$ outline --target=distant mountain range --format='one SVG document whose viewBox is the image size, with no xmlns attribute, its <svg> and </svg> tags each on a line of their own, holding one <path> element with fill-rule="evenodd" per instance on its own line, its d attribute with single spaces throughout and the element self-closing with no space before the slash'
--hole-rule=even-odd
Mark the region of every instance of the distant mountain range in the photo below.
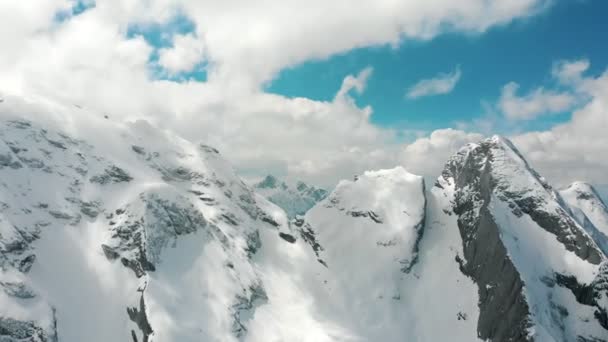
<svg viewBox="0 0 608 342">
<path fill-rule="evenodd" d="M 268 200 L 282 208 L 287 214 L 289 218 L 294 218 L 298 215 L 303 215 L 317 203 L 324 199 L 328 195 L 328 191 L 324 189 L 309 185 L 299 180 L 293 184 L 288 184 L 285 180 L 280 180 L 270 174 L 261 181 L 254 185 L 255 191 L 265 196 Z"/>
</svg>

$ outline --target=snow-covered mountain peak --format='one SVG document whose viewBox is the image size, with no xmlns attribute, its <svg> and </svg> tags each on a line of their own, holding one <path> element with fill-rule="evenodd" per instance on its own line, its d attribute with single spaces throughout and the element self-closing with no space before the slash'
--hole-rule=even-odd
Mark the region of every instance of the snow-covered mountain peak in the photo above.
<svg viewBox="0 0 608 342">
<path fill-rule="evenodd" d="M 416 279 L 410 272 L 417 263 L 420 240 L 424 229 L 426 200 L 423 178 L 409 173 L 400 167 L 388 170 L 368 171 L 353 180 L 342 180 L 327 198 L 316 205 L 301 219 L 294 223 L 300 227 L 301 235 L 310 245 L 318 257 L 320 263 L 327 267 L 325 278 L 331 294 L 328 303 L 337 316 L 344 318 L 355 340 L 376 341 L 397 341 L 401 335 L 423 320 L 422 316 L 416 317 L 412 309 L 406 306 L 414 302 L 413 293 L 403 286 L 403 280 L 408 277 Z"/>
<path fill-rule="evenodd" d="M 280 182 L 277 178 L 271 175 L 267 175 L 263 180 L 256 184 L 256 187 L 260 189 L 270 189 L 283 188 L 283 189 L 287 188 L 287 186 L 284 182 Z"/>
<path fill-rule="evenodd" d="M 453 210 L 458 218 L 458 225 L 463 241 L 464 257 L 461 264 L 462 270 L 478 284 L 480 298 L 480 316 L 478 331 L 480 337 L 495 340 L 572 340 L 603 336 L 608 327 L 601 317 L 605 311 L 598 302 L 584 304 L 576 301 L 576 287 L 563 281 L 571 277 L 582 283 L 590 283 L 600 272 L 599 266 L 606 258 L 586 230 L 574 220 L 556 192 L 530 166 L 512 143 L 503 138 L 494 137 L 462 148 L 448 163 L 436 186 L 445 190 L 447 195 L 454 193 Z M 557 318 L 541 308 L 562 306 L 568 314 Z M 505 307 L 509 307 L 509 316 L 496 315 Z M 562 293 L 564 289 L 574 291 L 568 294 Z M 586 305 L 596 306 L 591 310 Z"/>
<path fill-rule="evenodd" d="M 372 171 L 366 171 L 363 175 L 357 176 L 354 181 L 346 180 L 340 181 L 327 200 L 326 206 L 332 206 L 345 213 L 354 216 L 358 215 L 369 216 L 372 220 L 398 226 L 400 222 L 405 226 L 418 223 L 424 215 L 424 207 L 413 203 L 419 203 L 421 194 L 424 194 L 424 181 L 422 177 L 409 173 L 402 166 L 391 169 Z M 410 208 L 413 212 L 408 212 L 406 208 Z"/>
<path fill-rule="evenodd" d="M 575 181 L 565 188 L 559 191 L 563 195 L 561 196 L 573 197 L 584 200 L 591 200 L 606 207 L 601 198 L 595 188 L 589 183 L 581 181 Z"/>
</svg>

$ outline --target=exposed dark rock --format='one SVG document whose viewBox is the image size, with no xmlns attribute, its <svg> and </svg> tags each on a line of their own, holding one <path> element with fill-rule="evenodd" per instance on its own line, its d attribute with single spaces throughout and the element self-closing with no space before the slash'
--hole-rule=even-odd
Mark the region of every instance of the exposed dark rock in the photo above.
<svg viewBox="0 0 608 342">
<path fill-rule="evenodd" d="M 547 212 L 547 199 L 556 197 L 552 189 L 527 163 L 516 148 L 508 141 L 504 139 L 488 139 L 473 147 L 468 148 L 461 151 L 447 163 L 443 173 L 445 179 L 453 177 L 457 191 L 469 186 L 468 200 L 489 202 L 491 194 L 495 194 L 501 200 L 508 203 L 514 214 L 519 216 L 526 214 L 542 228 L 554 235 L 568 250 L 573 252 L 581 258 L 595 264 L 599 264 L 602 259 L 602 254 L 584 231 L 580 229 L 574 221 L 563 208 L 558 207 L 555 212 Z M 521 159 L 523 172 L 527 172 L 542 188 L 532 184 L 530 188 L 523 188 L 513 187 L 508 176 L 502 175 L 500 170 L 494 170 L 494 159 L 507 158 L 503 155 L 508 149 Z M 539 192 L 545 191 L 546 196 L 536 196 L 534 191 Z M 457 192 L 456 197 L 460 196 L 466 191 L 461 191 L 461 195 Z M 482 198 L 480 190 L 485 193 Z M 480 189 L 481 181 L 484 186 Z"/>
<path fill-rule="evenodd" d="M 312 227 L 301 218 L 297 218 L 293 220 L 295 226 L 298 227 L 298 231 L 300 235 L 306 243 L 310 245 L 314 252 L 317 257 L 317 261 L 323 265 L 323 266 L 328 267 L 327 263 L 321 258 L 320 254 L 324 249 L 319 243 L 316 237 L 316 234 Z"/>
<path fill-rule="evenodd" d="M 104 170 L 102 174 L 91 177 L 90 181 L 93 183 L 97 183 L 103 185 L 110 183 L 114 183 L 129 182 L 133 179 L 126 171 L 116 166 L 112 165 Z"/>
<path fill-rule="evenodd" d="M 257 230 L 252 233 L 250 233 L 247 237 L 247 244 L 246 251 L 248 255 L 249 259 L 250 258 L 261 248 L 262 244 L 260 236 L 258 231 Z"/>
<path fill-rule="evenodd" d="M 227 214 L 222 214 L 220 217 L 226 222 L 234 226 L 236 226 L 239 224 L 235 215 L 231 213 L 225 213 Z"/>
<path fill-rule="evenodd" d="M 233 314 L 232 332 L 239 338 L 243 337 L 247 331 L 247 327 L 246 325 L 249 318 L 253 316 L 253 312 L 257 306 L 264 304 L 268 301 L 267 295 L 260 282 L 250 286 L 248 290 L 242 295 L 236 296 L 236 303 L 232 305 Z"/>
<path fill-rule="evenodd" d="M 383 223 L 383 222 L 379 216 L 375 212 L 370 210 L 368 213 L 371 220 L 375 222 L 375 223 L 379 223 L 379 224 Z"/>
<path fill-rule="evenodd" d="M 490 147 L 481 145 L 478 152 L 461 152 L 456 157 L 449 161 L 443 174 L 445 180 L 453 179 L 456 192 L 453 211 L 458 217 L 457 221 L 463 244 L 464 260 L 457 255 L 457 261 L 462 272 L 474 280 L 478 287 L 480 313 L 477 328 L 479 337 L 484 340 L 503 341 L 528 341 L 526 331 L 531 325 L 529 307 L 522 292 L 523 284 L 519 274 L 510 259 L 500 237 L 499 229 L 488 207 L 494 187 L 489 160 Z"/>
<path fill-rule="evenodd" d="M 53 342 L 52 336 L 51 336 L 34 322 L 30 321 L 21 321 L 10 318 L 0 317 L 0 341 L 5 342 Z"/>
<path fill-rule="evenodd" d="M 261 221 L 268 223 L 273 226 L 275 227 L 279 227 L 279 223 L 275 221 L 272 217 L 269 216 L 264 213 L 260 216 Z"/>
<path fill-rule="evenodd" d="M 427 209 L 426 186 L 424 180 L 422 183 L 422 191 L 421 195 L 424 199 L 423 210 L 423 214 L 420 220 L 413 229 L 416 231 L 416 240 L 412 252 L 412 256 L 413 256 L 411 260 L 405 260 L 399 262 L 403 265 L 401 271 L 405 273 L 409 273 L 414 266 L 418 262 L 419 258 L 419 252 L 420 242 L 424 235 L 425 230 Z"/>
<path fill-rule="evenodd" d="M 321 246 L 316 238 L 316 233 L 308 223 L 304 223 L 304 221 L 302 218 L 300 225 L 296 224 L 296 226 L 300 227 L 299 232 L 305 242 L 309 244 L 315 253 L 316 256 L 319 257 L 324 248 Z"/>
<path fill-rule="evenodd" d="M 205 152 L 219 154 L 219 151 L 217 149 L 207 145 L 201 144 L 198 146 L 202 149 L 201 150 Z"/>
<path fill-rule="evenodd" d="M 98 202 L 82 202 L 81 200 L 80 205 L 80 209 L 81 213 L 91 218 L 95 218 L 99 215 L 100 207 L 99 209 L 100 205 Z"/>
<path fill-rule="evenodd" d="M 19 282 L 20 283 L 10 282 L 0 282 L 0 287 L 7 295 L 23 299 L 30 299 L 36 297 L 36 295 L 33 290 L 28 287 L 23 283 Z"/>
<path fill-rule="evenodd" d="M 369 210 L 371 211 L 346 211 L 346 214 L 351 216 L 354 217 L 360 217 L 369 218 L 376 223 L 380 224 L 384 223 L 383 222 L 379 215 L 373 211 Z"/>
<path fill-rule="evenodd" d="M 119 258 L 120 256 L 120 254 L 114 250 L 114 248 L 104 244 L 101 245 L 104 254 L 108 260 L 115 260 Z"/>
<path fill-rule="evenodd" d="M 22 165 L 15 157 L 14 159 L 12 154 L 0 154 L 0 169 L 1 169 L 5 167 L 9 167 L 13 169 L 19 169 L 23 166 Z"/>
<path fill-rule="evenodd" d="M 127 308 L 127 312 L 129 319 L 137 325 L 143 335 L 142 342 L 148 342 L 150 337 L 153 333 L 153 330 L 148 320 L 144 298 L 144 295 L 142 291 L 139 302 L 139 308 L 135 307 Z M 137 336 L 133 330 L 132 332 L 132 337 L 134 341 L 137 341 Z"/>
<path fill-rule="evenodd" d="M 24 120 L 9 120 L 8 122 L 7 120 L 7 125 L 18 129 L 27 129 L 32 127 L 31 122 Z"/>
<path fill-rule="evenodd" d="M 134 145 L 131 146 L 131 147 L 134 152 L 141 155 L 145 155 L 145 151 L 143 147 L 138 146 Z"/>
<path fill-rule="evenodd" d="M 24 273 L 28 273 L 33 265 L 36 259 L 36 255 L 35 254 L 31 254 L 21 260 L 18 266 L 19 271 L 23 272 Z"/>
<path fill-rule="evenodd" d="M 279 235 L 282 239 L 290 243 L 294 243 L 296 242 L 296 238 L 292 235 L 286 233 L 280 232 Z"/>
<path fill-rule="evenodd" d="M 567 288 L 572 291 L 577 301 L 582 304 L 595 307 L 594 316 L 605 330 L 608 337 L 608 262 L 606 262 L 601 265 L 597 277 L 589 284 L 584 284 L 578 283 L 577 277 L 559 274 L 555 274 L 555 283 L 560 286 Z"/>
<path fill-rule="evenodd" d="M 201 213 L 191 204 L 185 201 L 183 206 L 164 199 L 153 193 L 140 195 L 141 200 L 145 203 L 145 209 L 143 213 L 132 213 L 129 206 L 117 209 L 115 213 L 107 216 L 112 218 L 114 224 L 111 229 L 112 237 L 108 243 L 101 245 L 107 259 L 112 260 L 120 259 L 123 265 L 133 270 L 138 277 L 142 276 L 148 271 L 152 271 L 156 269 L 155 265 L 160 261 L 160 251 L 170 243 L 174 244 L 178 236 L 192 233 L 197 230 L 210 226 L 208 233 L 217 235 L 218 240 L 225 242 L 226 237 L 213 225 L 208 225 Z"/>
</svg>

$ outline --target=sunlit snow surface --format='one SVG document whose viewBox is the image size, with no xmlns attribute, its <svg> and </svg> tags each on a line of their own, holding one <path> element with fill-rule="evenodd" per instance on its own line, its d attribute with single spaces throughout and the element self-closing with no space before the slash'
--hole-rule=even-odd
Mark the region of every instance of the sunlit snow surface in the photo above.
<svg viewBox="0 0 608 342">
<path fill-rule="evenodd" d="M 143 121 L 125 124 L 75 106 L 62 106 L 39 99 L 29 100 L 7 97 L 0 104 L 0 333 L 28 341 L 260 341 L 478 341 L 479 289 L 475 281 L 462 273 L 463 242 L 454 208 L 456 197 L 471 188 L 457 189 L 453 178 L 440 177 L 435 186 L 425 185 L 423 178 L 409 173 L 402 167 L 363 173 L 351 181 L 341 181 L 331 194 L 291 222 L 284 211 L 247 186 L 214 148 L 178 138 Z M 583 286 L 596 281 L 600 266 L 584 261 L 526 215 L 516 215 L 507 194 L 533 198 L 543 204 L 539 211 L 568 216 L 576 207 L 565 192 L 570 208 L 531 170 L 515 151 L 506 145 L 505 150 L 495 151 L 492 163 L 499 188 L 489 202 L 489 209 L 498 226 L 502 242 L 522 279 L 533 325 L 528 333 L 541 341 L 573 340 L 579 335 L 606 336 L 594 317 L 594 307 L 581 305 L 569 289 L 545 281 L 558 273 L 575 277 Z M 608 229 L 597 212 L 579 201 L 574 204 L 601 230 Z M 567 225 L 573 235 L 583 229 L 577 215 L 578 224 Z M 608 290 L 597 299 L 608 307 Z M 470 202 L 474 213 L 480 200 Z M 565 308 L 567 316 L 554 316 Z"/>
</svg>

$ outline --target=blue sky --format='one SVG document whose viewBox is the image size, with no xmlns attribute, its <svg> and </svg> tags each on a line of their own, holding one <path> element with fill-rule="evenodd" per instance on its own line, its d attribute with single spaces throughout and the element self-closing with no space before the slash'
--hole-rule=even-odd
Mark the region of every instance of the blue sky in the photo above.
<svg viewBox="0 0 608 342">
<path fill-rule="evenodd" d="M 600 0 L 590 1 L 558 1 L 548 10 L 539 15 L 504 26 L 492 28 L 489 32 L 478 35 L 456 33 L 443 35 L 428 41 L 406 41 L 397 48 L 387 46 L 359 49 L 325 60 L 313 61 L 282 71 L 276 79 L 267 85 L 267 91 L 292 97 L 306 97 L 318 100 L 331 100 L 345 76 L 369 66 L 373 67 L 374 71 L 363 94 L 356 96 L 357 104 L 373 106 L 372 122 L 381 126 L 425 131 L 454 126 L 455 122 L 466 121 L 484 116 L 485 112 L 482 102 L 495 103 L 500 95 L 500 88 L 513 80 L 521 85 L 519 91 L 523 93 L 540 86 L 554 88 L 558 86 L 549 76 L 553 63 L 558 60 L 590 59 L 591 65 L 587 75 L 597 75 L 606 68 L 608 61 L 608 46 L 606 42 L 608 2 Z M 407 88 L 422 79 L 453 71 L 459 65 L 463 75 L 452 92 L 445 95 L 408 99 L 404 97 Z M 566 112 L 542 117 L 532 121 L 518 124 L 517 130 L 542 130 L 569 119 L 571 114 Z M 503 134 L 512 133 L 503 128 Z"/>
</svg>

